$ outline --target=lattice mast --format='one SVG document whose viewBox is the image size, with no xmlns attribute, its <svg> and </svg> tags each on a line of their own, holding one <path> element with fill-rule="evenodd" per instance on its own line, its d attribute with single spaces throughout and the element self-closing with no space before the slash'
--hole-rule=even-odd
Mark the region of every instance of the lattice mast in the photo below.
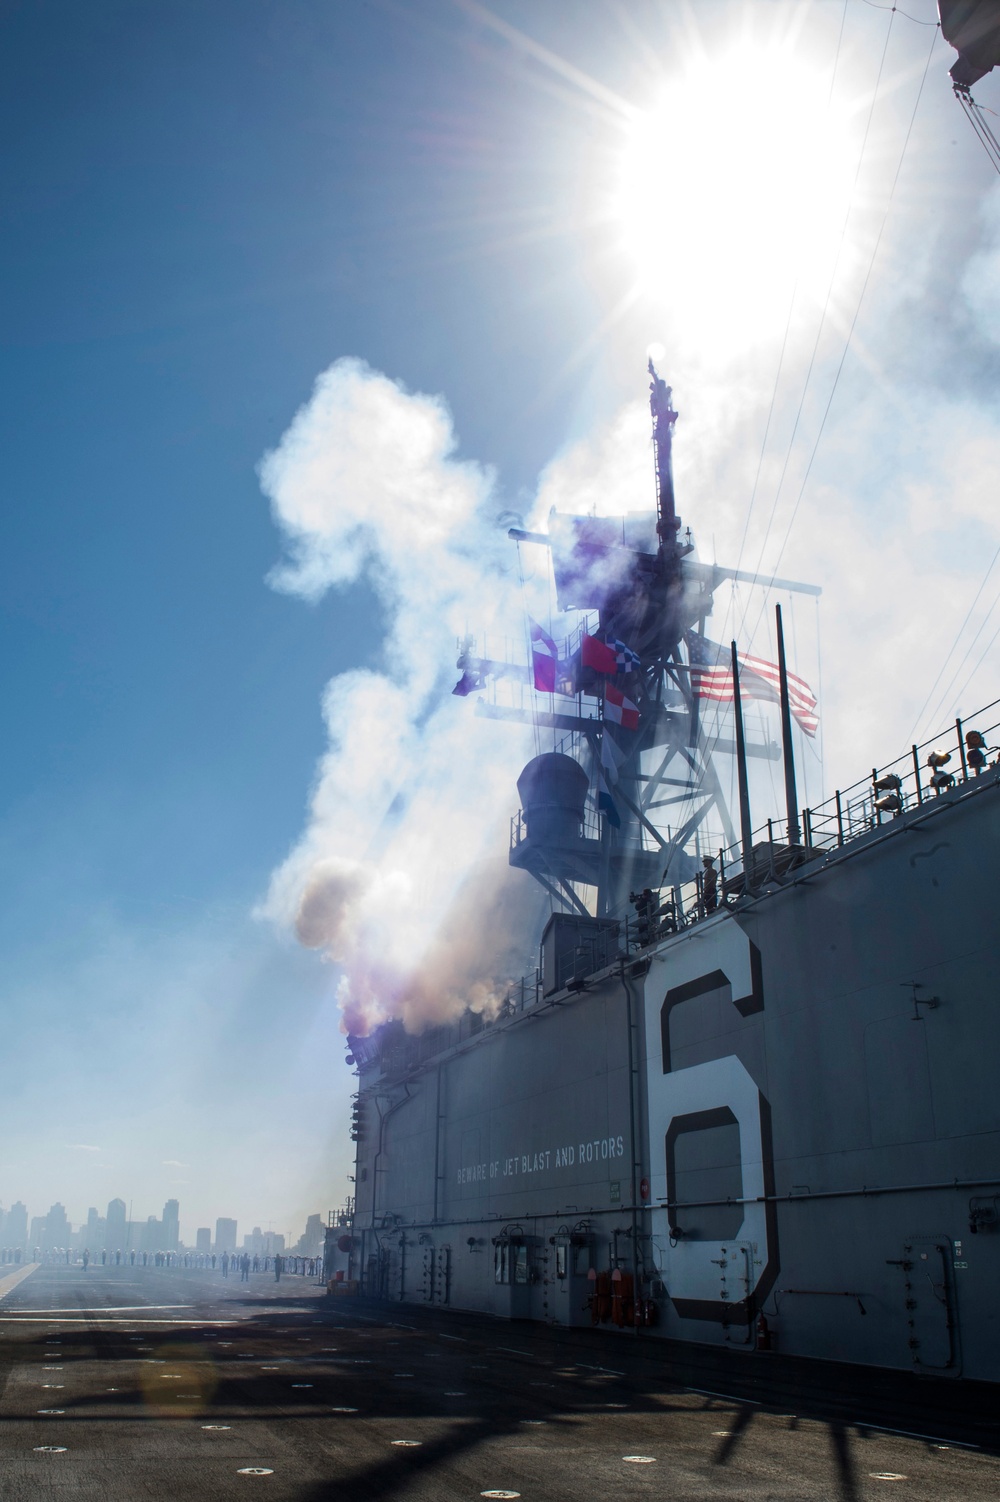
<svg viewBox="0 0 1000 1502">
<path fill-rule="evenodd" d="M 551 547 L 559 610 L 586 612 L 592 634 L 618 651 L 618 670 L 588 674 L 581 641 L 560 666 L 569 697 L 552 694 L 549 709 L 516 710 L 481 701 L 477 712 L 499 719 L 520 719 L 561 734 L 588 777 L 581 780 L 566 757 L 548 753 L 539 769 L 531 762 L 519 780 L 524 806 L 512 839 L 510 863 L 529 871 L 555 899 L 572 910 L 616 917 L 626 912 L 632 890 L 689 882 L 700 866 L 700 852 L 735 843 L 736 835 L 712 756 L 736 751 L 733 740 L 703 732 L 691 686 L 691 650 L 702 638 L 715 587 L 725 578 L 818 591 L 786 580 L 767 580 L 700 563 L 677 515 L 672 463 L 673 435 L 678 416 L 670 388 L 649 361 L 650 406 L 655 467 L 656 511 L 613 517 L 584 517 L 551 512 L 547 534 L 511 529 L 512 539 Z M 463 655 L 463 681 L 480 685 L 510 669 Z M 574 821 L 553 816 L 570 786 L 586 787 L 590 790 Z M 779 759 L 778 745 L 747 745 L 749 755 Z"/>
<path fill-rule="evenodd" d="M 631 738 L 604 720 L 601 733 L 613 736 L 617 752 L 624 752 L 615 789 L 622 825 L 601 832 L 613 851 L 597 896 L 600 913 L 621 913 L 633 888 L 689 880 L 698 863 L 689 847 L 696 833 L 707 825 L 730 841 L 735 833 L 707 743 L 700 730 L 697 700 L 693 697 L 685 636 L 700 626 L 711 610 L 713 581 L 684 566 L 694 551 L 689 531 L 684 537 L 677 512 L 673 470 L 673 436 L 678 417 L 672 390 L 649 359 L 648 368 L 656 492 L 656 552 L 650 559 L 637 550 L 627 589 L 605 601 L 600 611 L 600 636 L 630 642 L 640 659 L 636 673 L 623 681 L 639 710 L 639 729 Z"/>
</svg>

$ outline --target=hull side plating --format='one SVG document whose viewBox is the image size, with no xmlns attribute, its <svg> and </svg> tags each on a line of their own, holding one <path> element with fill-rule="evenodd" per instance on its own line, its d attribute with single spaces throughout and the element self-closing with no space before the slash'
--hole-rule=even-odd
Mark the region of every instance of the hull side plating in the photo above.
<svg viewBox="0 0 1000 1502">
<path fill-rule="evenodd" d="M 628 960 L 472 1034 L 457 1028 L 430 1051 L 416 1039 L 360 1058 L 364 1131 L 358 1152 L 355 1268 L 370 1294 L 568 1324 L 597 1321 L 613 1335 L 641 1324 L 646 1334 L 744 1347 L 769 1339 L 787 1353 L 1000 1381 L 1000 1014 L 995 853 L 1000 846 L 1000 786 L 992 773 L 797 869 L 773 890 L 719 912 Z"/>
</svg>

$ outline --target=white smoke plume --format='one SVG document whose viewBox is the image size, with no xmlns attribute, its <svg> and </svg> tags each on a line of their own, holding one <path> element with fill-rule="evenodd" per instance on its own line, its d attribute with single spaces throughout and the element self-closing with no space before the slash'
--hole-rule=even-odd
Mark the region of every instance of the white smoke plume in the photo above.
<svg viewBox="0 0 1000 1502">
<path fill-rule="evenodd" d="M 735 635 L 741 645 L 775 661 L 774 603 L 781 602 L 790 666 L 821 692 L 822 739 L 798 741 L 799 801 L 814 806 L 839 787 L 868 778 L 872 767 L 908 753 L 911 742 L 937 734 L 954 753 L 954 718 L 971 716 L 1000 695 L 1000 561 L 962 631 L 961 627 L 1000 540 L 995 478 L 1000 469 L 1000 426 L 986 401 L 948 397 L 915 365 L 910 383 L 887 391 L 857 380 L 827 425 L 820 455 L 789 530 L 790 517 L 816 426 L 815 414 L 798 442 L 772 525 L 768 524 L 785 457 L 784 437 L 771 443 L 761 468 L 758 498 L 742 556 L 740 543 L 761 446 L 768 388 L 760 381 L 754 403 L 743 397 L 736 411 L 724 400 L 725 382 L 680 381 L 674 397 L 682 412 L 675 438 L 678 512 L 693 532 L 701 558 L 817 584 L 824 591 L 819 606 L 804 596 L 727 583 L 719 587 L 705 632 L 725 645 Z M 641 506 L 649 485 L 648 414 L 638 401 L 552 463 L 542 477 L 538 507 L 614 514 Z M 783 810 L 779 767 L 751 765 L 754 824 Z M 966 278 L 989 290 L 1000 286 L 1000 246 L 973 259 Z M 772 743 L 781 737 L 776 710 L 752 705 L 753 731 Z M 723 786 L 731 792 L 730 766 L 720 758 Z"/>
<path fill-rule="evenodd" d="M 386 622 L 383 669 L 345 673 L 328 685 L 323 705 L 331 745 L 318 770 L 306 831 L 272 881 L 266 910 L 343 968 L 340 993 L 347 1028 L 362 1033 L 386 1017 L 401 1017 L 412 1030 L 472 1007 L 490 1011 L 508 979 L 529 968 L 536 927 L 498 902 L 531 903 L 531 879 L 507 871 L 503 882 L 482 862 L 502 856 L 517 774 L 533 748 L 527 731 L 475 717 L 475 701 L 454 698 L 455 643 L 468 627 L 523 646 L 525 607 L 543 621 L 548 613 L 548 574 L 539 558 L 534 598 L 524 599 L 489 472 L 457 458 L 449 415 L 441 400 L 411 394 L 357 362 L 341 361 L 325 373 L 261 474 L 277 520 L 291 542 L 291 559 L 275 576 L 277 586 L 311 598 L 365 576 L 384 602 Z M 807 485 L 803 476 L 830 373 L 811 399 L 783 490 L 785 447 L 799 394 L 794 377 L 779 403 L 759 477 L 759 497 L 742 553 L 739 545 L 761 449 L 768 382 L 726 383 L 691 369 L 674 378 L 681 415 L 676 441 L 678 510 L 695 531 L 701 557 L 719 561 L 820 583 L 824 592 L 819 612 L 800 596 L 783 598 L 791 665 L 821 691 L 822 737 L 799 747 L 799 801 L 812 805 L 995 696 L 1000 587 L 996 571 L 962 627 L 986 565 L 1000 543 L 994 484 L 1000 461 L 1000 429 L 985 400 L 948 394 L 913 361 L 903 382 L 872 381 L 863 369 L 841 390 Z M 608 515 L 650 509 L 653 501 L 648 412 L 639 398 L 548 466 L 528 525 L 544 526 L 549 509 Z M 773 600 L 761 590 L 723 586 L 707 631 L 774 657 Z M 967 263 L 961 295 L 993 310 L 1000 258 L 995 232 Z M 779 769 L 758 765 L 753 793 L 755 823 L 782 810 Z M 978 321 L 979 359 L 992 359 L 999 336 L 989 316 Z M 778 736 L 773 710 L 765 708 L 758 729 L 767 740 Z"/>
<path fill-rule="evenodd" d="M 530 877 L 501 868 L 504 877 L 475 883 L 477 910 L 462 917 L 470 942 L 458 943 L 455 920 L 470 871 L 506 849 L 506 818 L 516 807 L 515 777 L 531 752 L 529 731 L 475 718 L 475 700 L 454 697 L 456 641 L 469 630 L 522 643 L 524 614 L 514 548 L 495 519 L 500 507 L 489 471 L 454 457 L 455 435 L 443 401 L 409 392 L 356 360 L 341 360 L 324 373 L 276 449 L 262 462 L 261 479 L 292 556 L 274 575 L 275 586 L 311 600 L 364 577 L 382 600 L 386 622 L 381 671 L 349 671 L 330 681 L 322 704 L 330 745 L 318 769 L 305 833 L 273 878 L 264 910 L 342 968 L 339 993 L 346 1030 L 362 1035 L 387 1017 L 401 1017 L 412 1031 L 466 1009 L 495 1009 L 507 981 L 531 960 L 486 936 L 507 926 L 508 882 L 530 889 Z"/>
</svg>

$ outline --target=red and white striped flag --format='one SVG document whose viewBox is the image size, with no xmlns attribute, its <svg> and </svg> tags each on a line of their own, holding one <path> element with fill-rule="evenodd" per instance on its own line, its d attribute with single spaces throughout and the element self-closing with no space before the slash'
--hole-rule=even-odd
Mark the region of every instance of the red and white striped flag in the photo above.
<svg viewBox="0 0 1000 1502">
<path fill-rule="evenodd" d="M 556 693 L 559 664 L 559 655 L 555 640 L 540 626 L 532 620 L 530 624 L 531 648 L 534 687 L 538 692 Z"/>
<path fill-rule="evenodd" d="M 734 697 L 731 666 L 731 651 L 693 632 L 686 636 L 690 667 L 692 692 L 697 697 L 723 703 L 732 703 Z M 778 665 L 747 653 L 738 653 L 741 693 L 743 697 L 778 703 L 780 699 L 780 673 Z M 791 713 L 805 734 L 815 736 L 819 722 L 817 710 L 818 702 L 806 681 L 787 670 L 788 691 Z"/>
</svg>

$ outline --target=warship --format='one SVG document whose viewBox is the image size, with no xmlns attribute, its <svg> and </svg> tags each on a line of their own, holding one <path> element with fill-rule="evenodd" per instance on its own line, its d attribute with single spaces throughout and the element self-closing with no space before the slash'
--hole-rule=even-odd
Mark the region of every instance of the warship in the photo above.
<svg viewBox="0 0 1000 1502">
<path fill-rule="evenodd" d="M 494 1016 L 473 1012 L 412 1037 L 395 1021 L 347 1042 L 359 1078 L 351 1131 L 357 1146 L 353 1213 L 336 1228 L 347 1284 L 372 1298 L 605 1330 L 609 1340 L 638 1336 L 782 1353 L 963 1379 L 1000 1381 L 1000 941 L 992 886 L 1000 837 L 1000 704 L 991 705 L 811 808 L 798 800 L 794 735 L 816 732 L 817 700 L 786 664 L 779 607 L 774 664 L 706 635 L 715 590 L 729 578 L 818 594 L 814 587 L 701 563 L 676 511 L 672 463 L 675 411 L 671 389 L 649 363 L 656 508 L 610 518 L 551 513 L 547 533 L 510 530 L 517 544 L 549 549 L 561 619 L 577 622 L 562 641 L 533 624 L 527 662 L 496 661 L 463 644 L 457 690 L 498 721 L 526 718 L 552 742 L 523 768 L 508 860 L 522 882 L 534 882 L 548 907 L 535 973 L 511 986 Z M 784 816 L 755 829 L 750 808 L 755 765 L 782 769 Z M 747 733 L 746 700 L 779 705 L 780 743 Z M 514 681 L 522 686 L 521 706 L 501 703 L 496 688 Z M 734 770 L 738 800 L 723 796 Z"/>
</svg>

